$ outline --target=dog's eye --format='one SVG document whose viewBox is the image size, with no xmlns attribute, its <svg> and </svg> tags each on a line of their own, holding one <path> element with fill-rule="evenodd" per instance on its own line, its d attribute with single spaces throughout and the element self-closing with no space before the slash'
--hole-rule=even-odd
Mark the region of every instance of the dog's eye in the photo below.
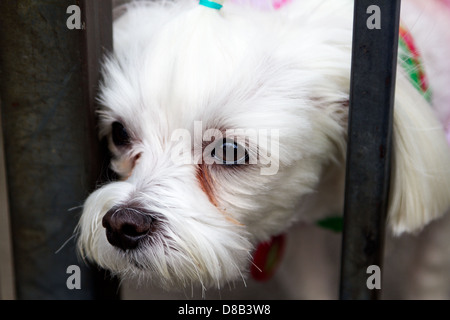
<svg viewBox="0 0 450 320">
<path fill-rule="evenodd" d="M 118 146 L 122 146 L 127 145 L 130 143 L 130 139 L 128 134 L 125 128 L 122 124 L 118 122 L 114 122 L 112 125 L 112 139 L 115 145 Z"/>
<path fill-rule="evenodd" d="M 242 146 L 234 141 L 230 139 L 223 139 L 222 143 L 218 143 L 211 153 L 211 157 L 212 157 L 220 161 L 221 164 L 229 165 L 233 165 L 244 164 L 248 162 L 249 156 L 247 150 Z"/>
</svg>

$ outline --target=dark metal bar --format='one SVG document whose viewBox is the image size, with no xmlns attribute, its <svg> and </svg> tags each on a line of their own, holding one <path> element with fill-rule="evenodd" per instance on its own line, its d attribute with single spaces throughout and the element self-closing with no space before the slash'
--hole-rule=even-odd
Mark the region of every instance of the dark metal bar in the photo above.
<svg viewBox="0 0 450 320">
<path fill-rule="evenodd" d="M 81 0 L 80 5 L 83 19 L 85 31 L 81 33 L 81 53 L 83 57 L 82 66 L 83 85 L 85 89 L 84 104 L 88 113 L 87 117 L 90 140 L 88 138 L 89 148 L 90 152 L 85 153 L 88 157 L 87 162 L 91 164 L 89 176 L 91 181 L 102 181 L 104 172 L 108 167 L 110 159 L 107 157 L 109 153 L 106 144 L 99 145 L 95 111 L 96 107 L 96 98 L 100 74 L 101 63 L 106 53 L 112 51 L 112 0 Z"/>
<path fill-rule="evenodd" d="M 367 281 L 371 274 L 366 269 L 374 264 L 382 270 L 384 235 L 389 186 L 394 93 L 395 87 L 399 24 L 400 0 L 356 0 L 354 10 L 354 16 L 350 104 L 346 182 L 342 252 L 340 294 L 340 299 L 379 299 L 381 290 L 367 288 Z"/>
<path fill-rule="evenodd" d="M 1 128 L 0 128 L 0 258 L 1 256 L 0 265 L 0 300 L 14 300 L 16 296 L 15 291 L 14 278 L 15 280 L 13 262 L 11 228 L 10 229 L 9 206 L 7 194 L 6 175 L 6 171 L 4 161 L 3 134 Z M 1 127 L 1 112 L 0 114 L 0 127 Z M 0 102 L 0 111 L 1 109 L 1 100 Z"/>
<path fill-rule="evenodd" d="M 17 295 L 18 299 L 88 299 L 117 297 L 117 284 L 112 284 L 94 268 L 88 268 L 78 259 L 75 248 L 75 241 L 68 241 L 65 246 L 60 248 L 73 234 L 84 199 L 94 187 L 99 174 L 99 151 L 93 113 L 99 62 L 104 47 L 110 49 L 112 45 L 111 28 L 111 0 L 89 1 L 59 0 L 38 1 L 30 0 L 1 0 L 0 5 L 0 55 L 2 116 L 12 232 Z M 81 289 L 69 289 L 66 282 L 70 275 L 66 270 L 71 264 L 81 267 Z M 69 29 L 67 7 L 77 4 L 81 9 L 81 28 Z"/>
</svg>

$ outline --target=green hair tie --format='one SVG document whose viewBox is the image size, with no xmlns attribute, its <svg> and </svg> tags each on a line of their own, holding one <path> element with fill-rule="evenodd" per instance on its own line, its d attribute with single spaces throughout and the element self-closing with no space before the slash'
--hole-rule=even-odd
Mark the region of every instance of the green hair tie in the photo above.
<svg viewBox="0 0 450 320">
<path fill-rule="evenodd" d="M 222 5 L 213 1 L 205 0 L 200 0 L 199 4 L 204 6 L 207 7 L 214 9 L 219 10 L 222 8 Z"/>
</svg>

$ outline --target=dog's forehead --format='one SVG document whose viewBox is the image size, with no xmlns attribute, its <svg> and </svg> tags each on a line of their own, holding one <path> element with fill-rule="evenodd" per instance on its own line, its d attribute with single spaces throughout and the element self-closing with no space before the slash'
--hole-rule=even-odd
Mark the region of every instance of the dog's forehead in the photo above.
<svg viewBox="0 0 450 320">
<path fill-rule="evenodd" d="M 157 126 L 146 125 L 147 129 L 164 127 L 170 130 L 192 126 L 194 121 L 212 121 L 214 126 L 223 119 L 228 119 L 234 114 L 242 113 L 242 104 L 252 93 L 262 72 L 263 59 L 255 46 L 249 40 L 246 32 L 222 32 L 221 37 L 202 32 L 196 33 L 186 29 L 183 23 L 178 23 L 157 31 L 149 38 L 136 37 L 134 44 L 127 43 L 127 49 L 118 46 L 115 57 L 106 63 L 106 78 L 102 91 L 102 101 L 111 117 L 127 123 L 131 126 L 137 126 L 144 121 Z"/>
<path fill-rule="evenodd" d="M 193 130 L 196 122 L 201 121 L 202 127 L 223 130 L 235 128 L 242 129 L 277 128 L 286 127 L 294 117 L 305 123 L 309 120 L 303 115 L 308 109 L 309 89 L 319 76 L 308 68 L 308 60 L 314 60 L 318 53 L 311 55 L 302 51 L 301 46 L 295 46 L 296 53 L 290 53 L 288 42 L 280 34 L 280 29 L 271 27 L 272 20 L 263 21 L 230 17 L 223 19 L 214 12 L 193 9 L 172 17 L 166 16 L 164 21 L 152 22 L 145 19 L 131 28 L 115 29 L 114 57 L 106 62 L 101 97 L 104 107 L 100 127 L 106 135 L 113 120 L 123 122 L 126 127 L 140 137 L 169 137 L 175 129 Z M 303 52 L 301 60 L 297 58 L 299 51 Z"/>
</svg>

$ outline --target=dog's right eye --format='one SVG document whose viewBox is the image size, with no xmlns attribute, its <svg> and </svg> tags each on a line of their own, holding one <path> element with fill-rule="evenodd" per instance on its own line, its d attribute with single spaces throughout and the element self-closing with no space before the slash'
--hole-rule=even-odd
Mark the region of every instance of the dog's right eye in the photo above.
<svg viewBox="0 0 450 320">
<path fill-rule="evenodd" d="M 249 156 L 247 150 L 239 144 L 232 140 L 226 139 L 222 139 L 224 140 L 216 145 L 216 148 L 211 151 L 211 157 L 219 161 L 220 164 L 229 165 L 236 165 L 245 164 L 249 161 Z"/>
<path fill-rule="evenodd" d="M 112 139 L 115 145 L 118 146 L 122 146 L 127 145 L 130 143 L 130 139 L 126 129 L 125 128 L 122 124 L 118 122 L 114 122 L 112 125 Z"/>
</svg>

